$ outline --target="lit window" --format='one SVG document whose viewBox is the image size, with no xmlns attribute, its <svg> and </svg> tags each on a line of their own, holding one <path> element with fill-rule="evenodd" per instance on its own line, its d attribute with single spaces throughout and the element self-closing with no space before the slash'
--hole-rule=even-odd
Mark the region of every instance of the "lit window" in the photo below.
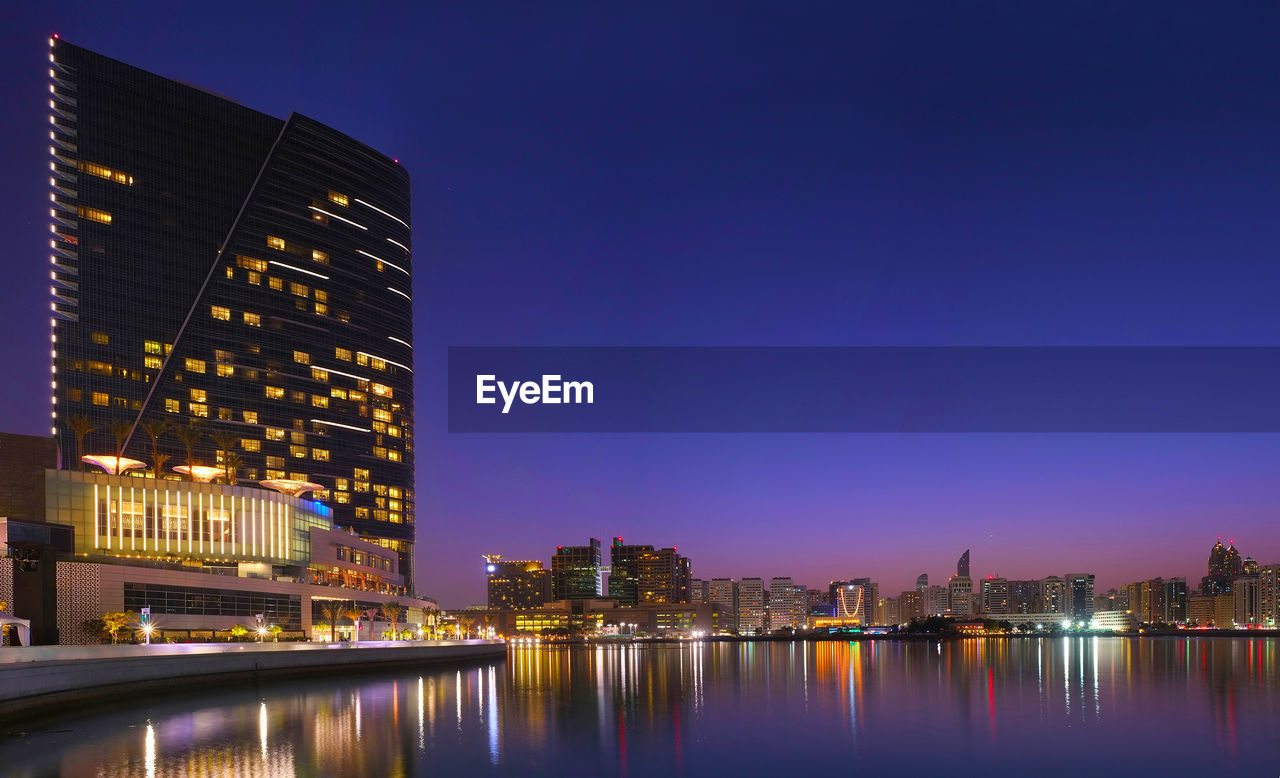
<svg viewBox="0 0 1280 778">
<path fill-rule="evenodd" d="M 373 449 L 373 455 L 378 458 L 383 459 L 387 459 L 387 450 L 385 447 L 375 446 Z"/>
<path fill-rule="evenodd" d="M 320 289 L 314 289 L 314 297 L 316 301 L 323 302 L 327 302 L 327 291 Z"/>
<path fill-rule="evenodd" d="M 347 392 L 342 389 L 337 387 L 333 387 L 330 391 L 330 395 L 332 398 L 343 399 L 347 399 Z"/>
<path fill-rule="evenodd" d="M 202 374 L 206 372 L 206 365 L 205 361 L 191 358 L 185 358 L 185 369 L 189 372 L 200 373 Z"/>
<path fill-rule="evenodd" d="M 144 367 L 151 369 L 160 369 L 162 366 L 162 361 L 160 357 L 154 356 L 144 356 Z"/>
<path fill-rule="evenodd" d="M 349 504 L 350 500 L 350 495 L 345 492 L 339 492 L 334 495 L 334 502 L 341 504 Z"/>
<path fill-rule="evenodd" d="M 378 521 L 382 521 L 385 522 L 389 520 L 388 511 L 381 509 L 374 509 L 373 514 L 373 518 Z"/>
<path fill-rule="evenodd" d="M 353 481 L 353 491 L 359 493 L 368 493 L 370 490 L 370 485 L 368 481 Z"/>
<path fill-rule="evenodd" d="M 328 193 L 329 200 L 337 204 L 348 207 L 349 203 L 347 195 L 337 192 L 333 190 L 329 190 Z"/>
<path fill-rule="evenodd" d="M 371 425 L 374 432 L 381 434 L 386 432 L 387 426 L 386 422 L 378 421 L 374 421 Z"/>
<path fill-rule="evenodd" d="M 260 451 L 261 446 L 261 442 L 255 439 L 242 438 L 240 441 L 240 447 L 245 451 Z"/>
<path fill-rule="evenodd" d="M 312 260 L 322 263 L 327 264 L 329 263 L 329 255 L 325 252 L 317 250 L 312 250 Z"/>
<path fill-rule="evenodd" d="M 402 456 L 400 451 L 393 449 L 388 449 L 388 460 L 395 462 L 400 462 Z"/>
<path fill-rule="evenodd" d="M 401 433 L 400 427 L 388 425 L 387 430 L 387 434 L 392 437 L 400 437 Z"/>
<path fill-rule="evenodd" d="M 261 285 L 261 274 L 252 270 L 247 273 L 247 281 L 252 285 Z"/>
<path fill-rule="evenodd" d="M 348 490 L 348 480 L 344 478 L 335 478 L 335 489 L 340 491 L 344 491 Z"/>
<path fill-rule="evenodd" d="M 78 209 L 79 216 L 88 220 L 104 224 L 110 224 L 112 221 L 112 216 L 109 212 L 81 205 Z"/>
<path fill-rule="evenodd" d="M 329 399 L 327 396 L 321 395 L 311 395 L 311 402 L 312 406 L 326 408 L 328 407 Z"/>
<path fill-rule="evenodd" d="M 94 344 L 103 345 L 109 344 L 109 338 L 106 333 L 94 332 L 91 335 L 91 339 Z"/>
<path fill-rule="evenodd" d="M 83 161 L 79 161 L 76 166 L 80 171 L 124 185 L 133 185 L 133 180 L 132 176 L 117 170 L 113 170 L 104 166 L 93 163 Z"/>
<path fill-rule="evenodd" d="M 162 354 L 160 342 L 148 340 L 144 342 L 144 351 L 149 354 Z"/>
<path fill-rule="evenodd" d="M 294 458 L 307 458 L 307 448 L 304 446 L 290 445 L 290 456 Z"/>
<path fill-rule="evenodd" d="M 340 360 L 351 362 L 352 360 L 352 353 L 349 349 L 339 348 L 335 348 L 335 357 Z"/>
<path fill-rule="evenodd" d="M 304 444 L 306 441 L 306 436 L 305 432 L 294 431 L 290 433 L 290 442 L 297 444 Z"/>
<path fill-rule="evenodd" d="M 373 417 L 378 420 L 388 422 L 392 422 L 392 417 L 391 413 L 385 410 L 375 408 L 373 411 Z"/>
<path fill-rule="evenodd" d="M 275 479 L 283 479 L 285 475 L 284 471 L 269 468 L 265 470 L 266 479 L 270 480 Z"/>
<path fill-rule="evenodd" d="M 355 518 L 360 519 L 369 519 L 369 509 L 366 507 L 355 507 Z"/>
<path fill-rule="evenodd" d="M 309 353 L 295 350 L 293 352 L 293 359 L 296 363 L 303 364 L 310 364 L 310 358 Z"/>
<path fill-rule="evenodd" d="M 266 261 L 254 258 L 238 255 L 237 260 L 238 266 L 246 269 L 261 272 L 266 272 L 268 265 Z"/>
<path fill-rule="evenodd" d="M 215 349 L 215 360 L 219 362 L 231 362 L 235 355 L 229 351 L 221 349 Z"/>
<path fill-rule="evenodd" d="M 398 487 L 390 487 L 389 494 L 392 498 L 399 499 L 403 496 L 403 490 Z"/>
<path fill-rule="evenodd" d="M 246 325 L 257 327 L 261 327 L 261 318 L 259 314 L 247 312 L 244 312 L 243 316 L 243 320 Z"/>
<path fill-rule="evenodd" d="M 233 417 L 233 413 L 232 409 L 224 407 L 220 407 L 218 410 L 218 418 L 221 420 L 231 420 Z"/>
<path fill-rule="evenodd" d="M 211 306 L 211 316 L 215 319 L 225 321 L 229 321 L 231 317 L 231 312 L 229 308 L 213 305 L 215 306 Z"/>
<path fill-rule="evenodd" d="M 256 424 L 258 421 L 258 413 L 255 411 L 243 411 L 242 416 L 245 423 Z"/>
<path fill-rule="evenodd" d="M 228 266 L 225 271 L 226 278 L 230 279 L 234 279 L 234 268 Z"/>
<path fill-rule="evenodd" d="M 311 375 L 314 380 L 327 382 L 329 379 L 329 372 L 325 369 L 317 367 L 312 367 Z"/>
<path fill-rule="evenodd" d="M 220 377 L 232 377 L 234 374 L 234 368 L 232 365 L 220 363 L 216 365 L 216 374 Z"/>
<path fill-rule="evenodd" d="M 363 366 L 367 366 L 369 362 L 369 358 L 367 354 L 361 353 L 357 353 L 356 358 L 356 363 Z"/>
<path fill-rule="evenodd" d="M 285 430 L 280 428 L 267 427 L 265 431 L 265 436 L 267 440 L 274 441 L 280 441 L 284 440 Z"/>
<path fill-rule="evenodd" d="M 109 397 L 107 393 L 99 392 L 92 392 L 92 404 L 99 406 L 107 406 L 109 403 Z"/>
<path fill-rule="evenodd" d="M 392 389 L 388 386 L 377 383 L 372 383 L 370 388 L 373 394 L 384 397 L 392 398 Z"/>
<path fill-rule="evenodd" d="M 205 418 L 208 418 L 208 406 L 200 403 L 189 403 L 188 406 L 189 413 L 194 416 Z"/>
<path fill-rule="evenodd" d="M 284 396 L 284 389 L 281 387 L 269 386 L 265 386 L 264 389 L 266 397 L 272 399 L 282 399 Z"/>
<path fill-rule="evenodd" d="M 329 461 L 329 451 L 325 449 L 312 449 L 312 458 L 318 461 Z"/>
<path fill-rule="evenodd" d="M 281 238 L 273 236 L 267 236 L 266 241 L 268 246 L 274 249 L 283 251 L 286 250 L 286 242 Z"/>
<path fill-rule="evenodd" d="M 296 282 L 290 282 L 290 291 L 293 295 L 301 297 L 307 297 L 309 293 L 309 289 L 306 285 Z"/>
<path fill-rule="evenodd" d="M 363 479 L 367 480 L 369 477 L 369 470 L 366 468 L 353 468 L 353 474 L 356 479 Z"/>
<path fill-rule="evenodd" d="M 167 398 L 165 400 L 165 411 L 173 413 L 180 413 L 180 403 L 177 399 Z"/>
<path fill-rule="evenodd" d="M 274 290 L 281 291 L 283 290 L 283 280 L 277 277 L 268 277 L 268 283 L 269 287 Z"/>
<path fill-rule="evenodd" d="M 385 360 L 372 356 L 370 364 L 375 370 L 384 371 L 387 369 L 387 364 Z"/>
<path fill-rule="evenodd" d="M 196 388 L 191 388 L 189 391 L 191 400 L 198 402 L 207 402 L 207 395 L 205 390 Z"/>
<path fill-rule="evenodd" d="M 353 401 L 362 402 L 366 399 L 363 393 L 355 390 L 351 390 L 348 394 L 348 398 Z"/>
<path fill-rule="evenodd" d="M 108 363 L 91 360 L 88 363 L 88 372 L 93 374 L 111 376 L 113 372 L 112 366 Z"/>
<path fill-rule="evenodd" d="M 322 316 L 326 316 L 328 313 L 328 308 L 327 304 L 323 303 L 314 303 L 314 310 L 315 314 Z"/>
</svg>

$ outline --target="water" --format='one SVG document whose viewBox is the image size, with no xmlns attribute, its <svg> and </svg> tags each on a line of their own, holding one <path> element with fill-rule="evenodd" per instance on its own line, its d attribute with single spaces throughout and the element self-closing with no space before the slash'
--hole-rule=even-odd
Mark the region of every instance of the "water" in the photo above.
<svg viewBox="0 0 1280 778">
<path fill-rule="evenodd" d="M 1065 775 L 1163 772 L 1174 775 L 1280 775 L 1280 674 L 1276 639 L 1082 638 L 950 642 L 766 643 L 511 649 L 506 662 L 352 678 L 327 678 L 175 694 L 148 703 L 121 699 L 117 708 L 37 722 L 32 733 L 0 736 L 0 775 L 147 776 L 760 775 L 824 769 L 832 774 Z"/>
</svg>

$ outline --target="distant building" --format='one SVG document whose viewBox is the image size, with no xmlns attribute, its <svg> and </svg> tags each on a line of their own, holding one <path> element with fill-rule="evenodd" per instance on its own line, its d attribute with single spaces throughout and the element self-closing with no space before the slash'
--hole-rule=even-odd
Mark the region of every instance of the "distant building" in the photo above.
<svg viewBox="0 0 1280 778">
<path fill-rule="evenodd" d="M 1215 612 L 1215 596 L 1197 592 L 1187 594 L 1187 622 L 1189 626 L 1213 627 Z M 1147 620 L 1135 612 L 1135 616 L 1143 621 Z"/>
<path fill-rule="evenodd" d="M 749 577 L 740 579 L 738 586 L 738 629 L 740 633 L 749 634 L 757 633 L 764 628 L 765 610 L 765 592 L 762 579 L 758 577 Z"/>
<path fill-rule="evenodd" d="M 517 560 L 503 560 L 499 555 L 487 555 L 487 602 L 490 609 L 521 610 L 539 608 L 553 600 L 551 571 L 545 569 L 541 561 Z"/>
<path fill-rule="evenodd" d="M 916 584 L 916 592 L 923 593 L 929 588 L 929 579 L 927 573 L 922 573 L 917 577 Z"/>
<path fill-rule="evenodd" d="M 967 549 L 958 560 L 956 570 L 956 576 L 963 578 L 970 578 L 970 550 Z"/>
<path fill-rule="evenodd" d="M 794 628 L 800 626 L 805 619 L 804 600 L 798 599 L 796 586 L 791 577 L 775 577 L 770 580 L 770 593 L 768 610 L 769 614 L 769 627 L 774 630 L 786 627 Z"/>
<path fill-rule="evenodd" d="M 1027 614 L 1039 612 L 1041 608 L 1040 581 L 1036 580 L 1010 580 L 1008 584 L 1009 596 L 1009 606 L 1008 613 Z"/>
<path fill-rule="evenodd" d="M 966 617 L 975 614 L 973 591 L 973 581 L 966 575 L 956 575 L 951 578 L 948 585 L 948 592 L 949 614 L 958 617 Z M 961 559 L 964 569 L 968 569 L 968 550 Z"/>
<path fill-rule="evenodd" d="M 716 606 L 719 611 L 723 631 L 732 631 L 737 629 L 739 606 L 739 584 L 732 578 L 716 578 L 709 581 L 708 592 L 708 602 Z"/>
<path fill-rule="evenodd" d="M 599 539 L 591 538 L 588 544 L 583 546 L 558 546 L 552 561 L 553 596 L 555 600 L 584 599 L 592 599 L 602 597 L 602 568 L 601 543 Z"/>
<path fill-rule="evenodd" d="M 1091 618 L 1089 625 L 1090 629 L 1097 630 L 1122 631 L 1130 631 L 1137 628 L 1137 621 L 1131 613 L 1123 610 L 1112 610 L 1095 611 Z"/>
<path fill-rule="evenodd" d="M 924 614 L 924 595 L 918 590 L 902 591 L 898 598 L 899 617 L 900 623 L 907 623 L 914 619 L 922 618 Z"/>
<path fill-rule="evenodd" d="M 984 613 L 997 615 L 1010 613 L 1009 586 L 1008 580 L 1004 578 L 990 577 L 981 581 L 981 594 Z"/>
<path fill-rule="evenodd" d="M 1259 584 L 1259 607 L 1261 623 L 1265 626 L 1273 628 L 1280 623 L 1280 564 L 1270 564 L 1259 568 L 1258 580 Z"/>
<path fill-rule="evenodd" d="M 1164 578 L 1162 604 L 1162 621 L 1168 624 L 1184 624 L 1187 620 L 1187 586 L 1185 577 Z"/>
<path fill-rule="evenodd" d="M 924 593 L 924 613 L 926 617 L 947 615 L 950 611 L 949 597 L 947 587 L 936 585 L 930 585 Z"/>
<path fill-rule="evenodd" d="M 900 611 L 900 603 L 899 599 L 891 597 L 881 598 L 879 605 L 879 623 L 887 625 L 894 625 L 903 623 Z"/>
<path fill-rule="evenodd" d="M 640 558 L 642 554 L 655 551 L 653 545 L 626 545 L 621 537 L 613 537 L 610 549 L 610 571 L 607 594 L 621 606 L 635 606 L 640 600 Z"/>
<path fill-rule="evenodd" d="M 1095 578 L 1093 574 L 1080 573 L 1070 574 L 1063 576 L 1064 584 L 1064 612 L 1071 620 L 1088 622 L 1092 617 L 1094 606 L 1094 590 Z"/>
<path fill-rule="evenodd" d="M 1218 540 L 1211 549 L 1208 560 L 1208 575 L 1202 579 L 1201 591 L 1206 594 L 1218 595 L 1231 593 L 1232 584 L 1243 572 L 1243 564 L 1240 554 L 1233 545 L 1226 547 Z"/>
<path fill-rule="evenodd" d="M 690 579 L 689 598 L 689 603 L 704 603 L 708 601 L 709 593 L 709 581 L 697 578 Z"/>
<path fill-rule="evenodd" d="M 1040 612 L 1047 613 L 1066 613 L 1065 605 L 1066 587 L 1064 579 L 1059 576 L 1048 576 L 1040 581 Z"/>
<path fill-rule="evenodd" d="M 1235 627 L 1249 627 L 1263 624 L 1260 599 L 1260 584 L 1258 576 L 1242 576 L 1233 583 L 1233 619 Z"/>
<path fill-rule="evenodd" d="M 642 552 L 638 558 L 639 574 L 639 601 L 645 603 L 680 603 L 688 601 L 690 565 L 688 558 L 679 555 L 675 547 Z"/>
</svg>

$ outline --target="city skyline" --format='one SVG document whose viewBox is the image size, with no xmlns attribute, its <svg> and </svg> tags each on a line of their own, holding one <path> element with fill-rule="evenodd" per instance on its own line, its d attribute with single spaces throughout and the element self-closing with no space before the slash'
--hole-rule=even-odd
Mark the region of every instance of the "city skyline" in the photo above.
<svg viewBox="0 0 1280 778">
<path fill-rule="evenodd" d="M 415 178 L 416 282 L 419 528 L 432 541 L 419 552 L 419 588 L 454 606 L 481 599 L 475 559 L 495 550 L 523 558 L 566 539 L 616 535 L 678 543 L 704 575 L 782 572 L 803 583 L 856 574 L 905 591 L 916 573 L 949 571 L 957 548 L 973 547 L 976 571 L 1015 578 L 1087 568 L 1103 586 L 1199 570 L 1203 539 L 1229 535 L 1259 562 L 1280 559 L 1275 435 L 880 435 L 450 436 L 444 420 L 444 349 L 452 345 L 1270 345 L 1280 340 L 1271 292 L 1280 281 L 1268 204 L 1279 196 L 1270 148 L 1280 113 L 1256 95 L 1275 92 L 1276 73 L 1264 66 L 1275 9 L 1244 26 L 1234 14 L 1209 9 L 1140 20 L 1115 18 L 1102 7 L 1032 11 L 1014 27 L 987 13 L 929 16 L 907 10 L 745 9 L 728 31 L 719 13 L 697 9 L 602 10 L 586 21 L 550 9 L 489 17 L 473 9 L 411 10 L 398 19 L 253 8 L 255 23 L 181 7 L 163 16 L 68 2 L 55 9 L 6 8 L 0 64 L 8 189 L 0 197 L 9 281 L 0 289 L 1 357 L 13 376 L 33 376 L 7 393 L 0 430 L 45 435 L 47 414 L 47 159 L 45 41 L 49 32 L 153 72 L 197 84 L 274 116 L 295 109 L 398 157 Z M 1202 51 L 1200 42 L 1215 35 L 1234 44 Z"/>
</svg>

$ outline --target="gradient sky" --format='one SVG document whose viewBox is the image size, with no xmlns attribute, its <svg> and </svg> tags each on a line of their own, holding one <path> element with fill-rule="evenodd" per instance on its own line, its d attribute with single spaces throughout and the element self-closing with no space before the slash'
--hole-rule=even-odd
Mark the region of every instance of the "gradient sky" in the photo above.
<svg viewBox="0 0 1280 778">
<path fill-rule="evenodd" d="M 1092 570 L 1101 588 L 1156 575 L 1202 576 L 1209 547 L 1219 534 L 1264 563 L 1280 561 L 1277 435 L 451 435 L 446 432 L 445 349 L 459 345 L 1278 345 L 1280 138 L 1280 8 L 1249 2 L 1216 9 L 1202 3 L 944 4 L 642 4 L 604 9 L 593 4 L 377 4 L 369 10 L 328 3 L 108 4 L 0 4 L 0 263 L 7 279 L 0 287 L 0 430 L 38 434 L 47 432 L 45 56 L 48 33 L 165 76 L 191 82 L 273 115 L 303 112 L 400 159 L 414 178 L 419 587 L 451 607 L 484 600 L 481 552 L 547 560 L 556 545 L 621 535 L 633 542 L 680 546 L 699 577 L 790 575 L 811 587 L 849 576 L 872 576 L 889 595 L 910 587 L 922 571 L 941 583 L 964 548 L 973 548 L 973 574 L 1029 577 Z"/>
</svg>

